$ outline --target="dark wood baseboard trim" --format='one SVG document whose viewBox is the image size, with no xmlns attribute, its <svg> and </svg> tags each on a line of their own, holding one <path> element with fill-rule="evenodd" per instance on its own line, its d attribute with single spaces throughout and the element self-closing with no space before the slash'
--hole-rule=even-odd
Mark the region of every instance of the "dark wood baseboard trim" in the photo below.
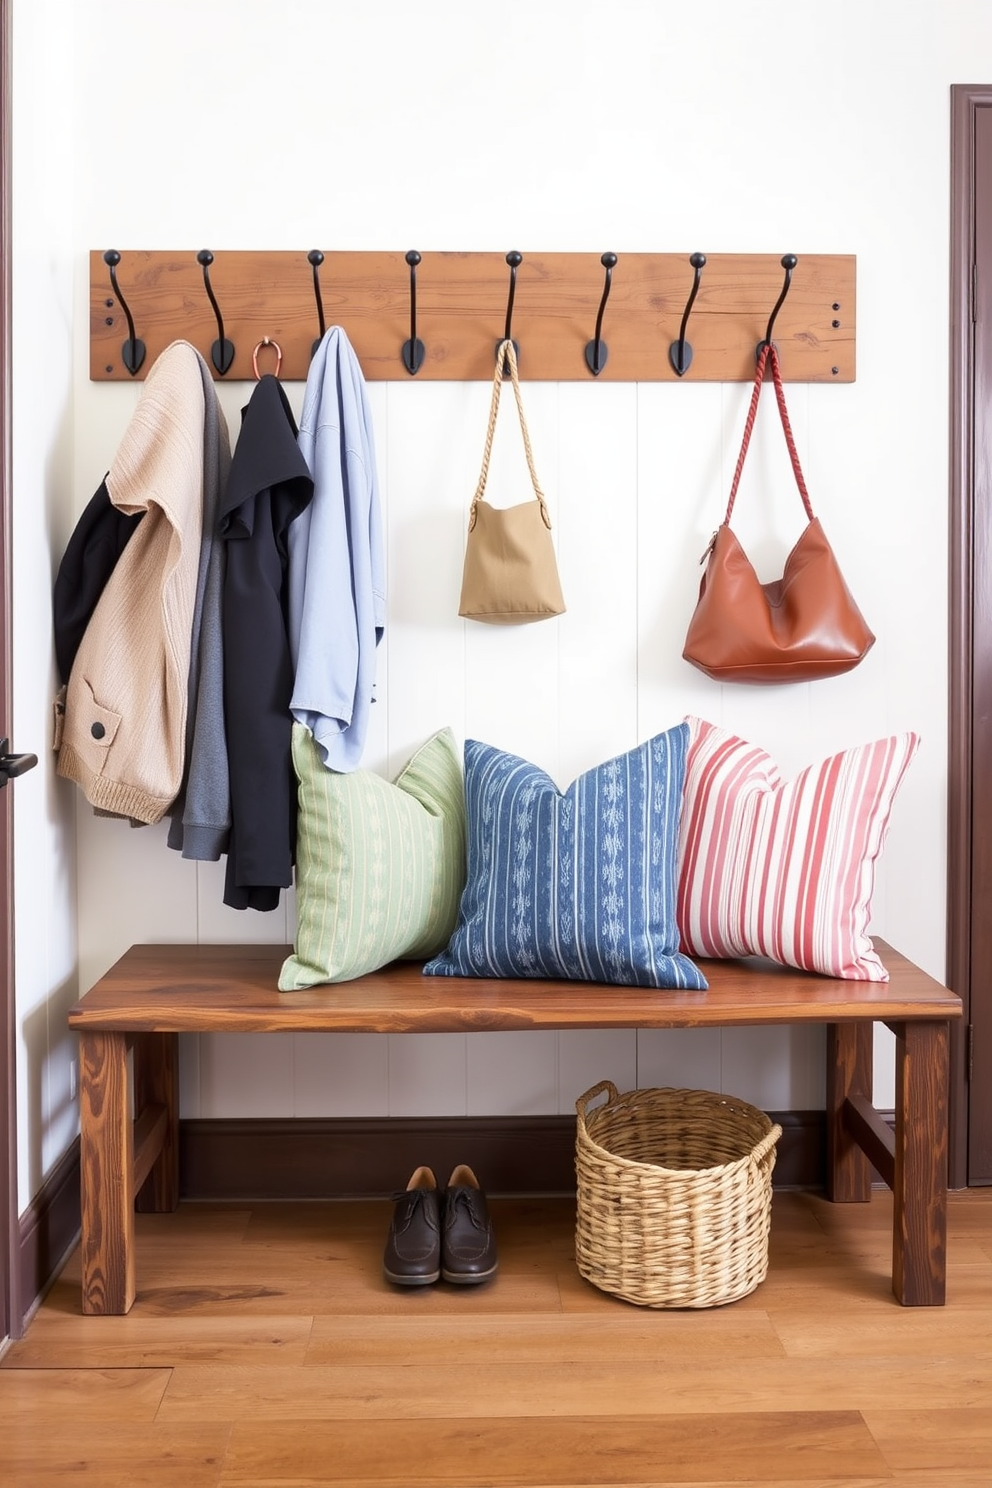
<svg viewBox="0 0 992 1488">
<path fill-rule="evenodd" d="M 80 1232 L 80 1145 L 77 1137 L 60 1159 L 19 1220 L 19 1308 L 23 1328 L 77 1240 Z"/>
<path fill-rule="evenodd" d="M 443 1185 L 456 1163 L 469 1163 L 489 1194 L 565 1194 L 574 1192 L 575 1117 L 563 1116 L 542 1117 L 213 1120 L 184 1120 L 180 1127 L 181 1196 L 190 1199 L 277 1199 L 381 1196 L 403 1188 L 414 1169 L 423 1163 L 432 1167 Z M 774 1174 L 775 1187 L 816 1189 L 824 1185 L 827 1153 L 824 1111 L 770 1113 L 783 1128 Z"/>
<path fill-rule="evenodd" d="M 824 1188 L 826 1183 L 826 1112 L 819 1110 L 770 1113 L 771 1119 L 782 1126 L 783 1134 L 777 1146 L 775 1167 L 772 1174 L 773 1188 L 811 1190 Z"/>
</svg>

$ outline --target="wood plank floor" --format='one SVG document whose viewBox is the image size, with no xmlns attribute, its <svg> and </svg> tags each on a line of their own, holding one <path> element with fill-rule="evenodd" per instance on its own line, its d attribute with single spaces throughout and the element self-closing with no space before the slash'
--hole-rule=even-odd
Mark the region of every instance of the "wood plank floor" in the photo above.
<svg viewBox="0 0 992 1488">
<path fill-rule="evenodd" d="M 890 1293 L 891 1195 L 879 1191 L 868 1206 L 833 1206 L 817 1195 L 775 1192 L 768 1280 L 749 1297 L 721 1309 L 654 1313 L 601 1294 L 578 1277 L 573 1258 L 574 1203 L 559 1199 L 493 1199 L 501 1274 L 482 1288 L 392 1289 L 381 1277 L 381 1254 L 392 1207 L 386 1202 L 222 1206 L 187 1204 L 170 1216 L 138 1216 L 138 1299 L 127 1318 L 84 1318 L 80 1312 L 78 1252 L 71 1257 L 25 1334 L 0 1360 L 0 1483 L 5 1488 L 64 1488 L 67 1482 L 111 1488 L 414 1488 L 563 1488 L 758 1485 L 767 1488 L 992 1488 L 992 1189 L 950 1196 L 947 1307 L 903 1310 Z"/>
</svg>

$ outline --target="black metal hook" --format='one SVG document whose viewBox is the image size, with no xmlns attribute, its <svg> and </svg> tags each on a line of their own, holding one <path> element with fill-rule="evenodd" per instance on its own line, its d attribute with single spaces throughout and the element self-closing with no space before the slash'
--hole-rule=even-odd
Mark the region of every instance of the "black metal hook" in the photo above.
<svg viewBox="0 0 992 1488">
<path fill-rule="evenodd" d="M 223 320 L 220 309 L 209 279 L 209 266 L 214 262 L 214 254 L 208 250 L 200 250 L 197 254 L 197 261 L 202 267 L 205 288 L 216 317 L 218 329 L 218 339 L 212 343 L 211 358 L 218 373 L 223 376 L 231 369 L 235 355 L 235 348 L 233 342 L 225 338 Z"/>
<path fill-rule="evenodd" d="M 146 352 L 145 343 L 136 337 L 133 317 L 117 283 L 116 268 L 122 259 L 118 250 L 108 250 L 103 253 L 103 258 L 108 267 L 113 291 L 125 314 L 129 333 L 122 346 L 122 359 L 126 369 L 131 376 L 135 376 L 143 363 Z"/>
<path fill-rule="evenodd" d="M 410 300 L 411 322 L 410 338 L 404 343 L 400 353 L 403 363 L 409 375 L 416 375 L 424 361 L 425 349 L 423 341 L 417 338 L 416 329 L 416 269 L 421 261 L 421 254 L 415 250 L 409 250 L 404 257 L 410 271 Z"/>
<path fill-rule="evenodd" d="M 311 358 L 315 355 L 325 334 L 325 320 L 320 287 L 318 271 L 324 260 L 324 255 L 319 249 L 309 250 L 307 257 L 312 268 L 314 292 L 319 324 L 319 335 L 313 342 L 311 348 Z"/>
<path fill-rule="evenodd" d="M 793 271 L 798 261 L 796 254 L 785 254 L 781 260 L 781 265 L 785 272 L 783 287 L 769 318 L 765 338 L 758 345 L 756 349 L 756 360 L 759 359 L 764 348 L 772 343 L 772 334 L 775 321 L 781 307 L 789 291 Z"/>
<path fill-rule="evenodd" d="M 697 252 L 690 256 L 689 262 L 694 271 L 693 285 L 683 313 L 678 340 L 670 344 L 669 355 L 671 364 L 677 376 L 682 377 L 688 370 L 692 362 L 693 352 L 692 346 L 686 341 L 686 329 L 691 310 L 699 289 L 702 269 L 706 266 L 706 258 L 704 254 Z"/>
<path fill-rule="evenodd" d="M 617 253 L 606 252 L 601 255 L 600 261 L 606 271 L 604 287 L 599 307 L 593 340 L 586 344 L 585 355 L 587 363 L 593 376 L 598 376 L 606 363 L 608 355 L 608 345 L 602 340 L 601 333 L 604 310 L 610 293 L 613 268 L 617 265 Z"/>
<path fill-rule="evenodd" d="M 518 251 L 512 250 L 506 254 L 506 262 L 510 269 L 510 280 L 506 313 L 504 336 L 496 345 L 497 355 L 503 342 L 512 339 L 511 334 L 512 316 L 515 292 L 517 270 L 522 262 L 524 256 Z M 513 341 L 514 353 L 519 361 L 519 347 L 516 341 Z M 504 376 L 508 375 L 508 370 L 504 364 Z"/>
</svg>

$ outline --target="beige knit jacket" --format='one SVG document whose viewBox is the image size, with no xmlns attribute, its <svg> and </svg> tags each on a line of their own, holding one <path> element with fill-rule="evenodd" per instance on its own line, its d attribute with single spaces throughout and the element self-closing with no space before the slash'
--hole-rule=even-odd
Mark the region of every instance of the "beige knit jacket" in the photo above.
<svg viewBox="0 0 992 1488">
<path fill-rule="evenodd" d="M 147 376 L 138 403 L 106 479 L 111 500 L 123 513 L 145 512 L 107 582 L 81 640 L 66 690 L 57 759 L 57 774 L 76 782 L 93 807 L 149 824 L 160 820 L 177 794 L 182 780 L 192 623 L 197 577 L 203 501 L 204 397 L 199 354 L 187 342 L 176 341 L 160 354 Z"/>
</svg>

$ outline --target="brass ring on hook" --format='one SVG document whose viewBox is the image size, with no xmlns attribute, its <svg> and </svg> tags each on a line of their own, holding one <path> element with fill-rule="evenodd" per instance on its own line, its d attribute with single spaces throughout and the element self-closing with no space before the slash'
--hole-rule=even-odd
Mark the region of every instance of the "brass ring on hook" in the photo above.
<svg viewBox="0 0 992 1488">
<path fill-rule="evenodd" d="M 278 377 L 282 361 L 282 352 L 277 342 L 266 336 L 255 346 L 252 356 L 252 366 L 255 379 L 259 380 L 261 375 L 258 368 L 258 353 L 265 347 L 273 347 L 276 353 L 277 359 L 274 375 Z"/>
</svg>

